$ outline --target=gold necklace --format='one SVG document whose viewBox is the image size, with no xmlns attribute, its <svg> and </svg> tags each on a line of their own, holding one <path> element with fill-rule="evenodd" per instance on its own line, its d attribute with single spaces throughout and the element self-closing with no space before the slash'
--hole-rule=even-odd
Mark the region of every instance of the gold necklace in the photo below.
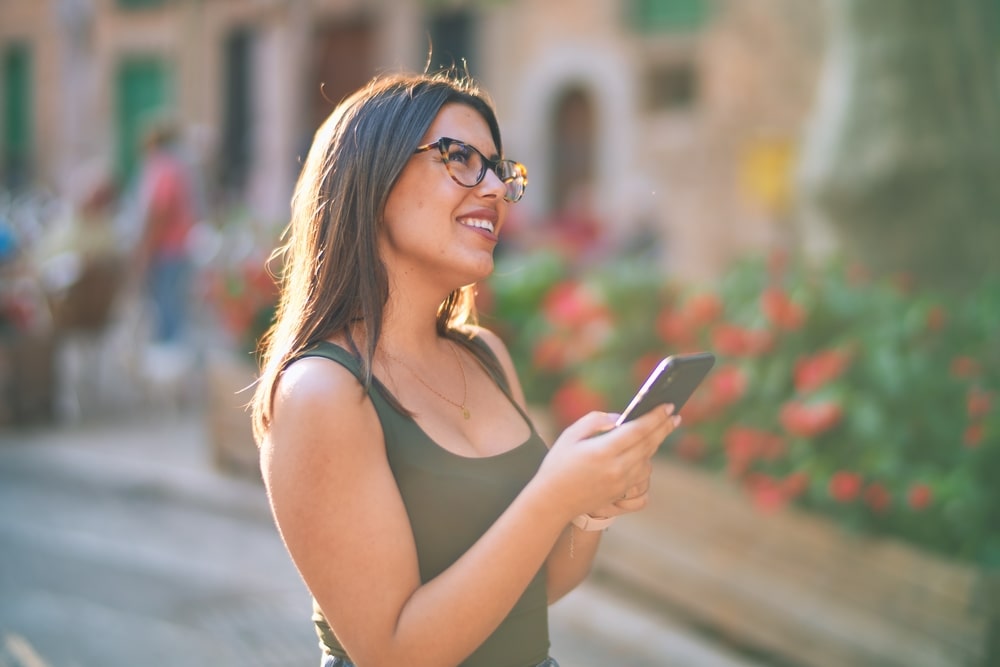
<svg viewBox="0 0 1000 667">
<path fill-rule="evenodd" d="M 425 381 L 415 370 L 402 360 L 396 357 L 387 351 L 385 351 L 386 356 L 405 367 L 418 381 L 434 394 L 446 402 L 460 409 L 465 420 L 469 420 L 471 416 L 469 411 L 465 405 L 467 397 L 467 383 L 463 365 L 457 351 L 452 343 L 448 345 L 454 356 L 459 367 L 463 383 L 463 394 L 461 402 L 457 403 L 441 393 Z"/>
</svg>

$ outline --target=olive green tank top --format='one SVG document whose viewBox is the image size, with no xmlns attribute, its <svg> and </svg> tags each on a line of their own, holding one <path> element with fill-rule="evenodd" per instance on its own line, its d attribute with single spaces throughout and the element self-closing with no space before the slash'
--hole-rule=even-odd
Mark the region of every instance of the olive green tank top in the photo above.
<svg viewBox="0 0 1000 667">
<path fill-rule="evenodd" d="M 531 427 L 530 437 L 519 446 L 498 455 L 478 458 L 465 457 L 449 452 L 434 442 L 413 419 L 394 409 L 373 386 L 369 394 L 382 425 L 388 461 L 406 508 L 415 539 L 422 583 L 429 581 L 451 565 L 478 540 L 505 510 L 536 472 L 548 450 L 528 417 L 512 397 L 506 378 L 493 374 L 493 379 Z M 548 655 L 549 645 L 545 571 L 543 566 L 501 624 L 460 667 L 526 667 L 544 661 Z M 302 356 L 320 356 L 341 364 L 361 379 L 360 361 L 342 347 L 323 341 Z M 322 649 L 329 654 L 349 658 L 314 600 L 314 621 Z M 472 341 L 492 355 L 488 346 L 477 338 Z"/>
</svg>

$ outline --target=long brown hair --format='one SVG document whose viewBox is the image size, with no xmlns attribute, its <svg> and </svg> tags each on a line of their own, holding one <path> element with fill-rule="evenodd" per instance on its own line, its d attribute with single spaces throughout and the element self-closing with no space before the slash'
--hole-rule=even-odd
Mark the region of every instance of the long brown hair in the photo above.
<svg viewBox="0 0 1000 667">
<path fill-rule="evenodd" d="M 453 102 L 468 105 L 483 116 L 502 155 L 501 136 L 491 100 L 467 75 L 451 70 L 432 74 L 382 74 L 339 104 L 317 131 L 293 193 L 291 219 L 282 244 L 271 257 L 281 262 L 280 295 L 275 322 L 259 343 L 261 374 L 251 402 L 254 435 L 259 443 L 268 431 L 275 388 L 281 373 L 288 364 L 316 342 L 342 333 L 352 353 L 360 360 L 365 390 L 372 388 L 372 362 L 381 331 L 383 310 L 389 294 L 387 272 L 377 250 L 384 207 L 392 186 L 443 105 Z M 437 310 L 437 332 L 462 343 L 495 372 L 498 365 L 462 334 L 461 325 L 477 323 L 472 285 L 453 291 Z M 364 333 L 364 350 L 359 350 L 350 332 L 358 325 Z M 386 397 L 401 409 L 391 396 Z"/>
</svg>

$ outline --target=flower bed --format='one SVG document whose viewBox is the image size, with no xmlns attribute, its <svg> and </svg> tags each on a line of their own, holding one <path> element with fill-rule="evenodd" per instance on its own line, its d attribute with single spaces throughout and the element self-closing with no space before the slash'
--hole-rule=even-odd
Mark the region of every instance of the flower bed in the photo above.
<svg viewBox="0 0 1000 667">
<path fill-rule="evenodd" d="M 828 517 L 852 532 L 897 538 L 952 559 L 984 567 L 1000 566 L 1000 501 L 1000 410 L 997 402 L 1000 385 L 1000 281 L 984 282 L 981 288 L 958 299 L 915 291 L 904 278 L 875 282 L 858 267 L 805 268 L 780 256 L 743 263 L 710 287 L 680 286 L 662 278 L 654 268 L 632 262 L 573 276 L 557 256 L 544 254 L 503 262 L 481 296 L 485 325 L 497 327 L 508 342 L 530 403 L 550 405 L 557 425 L 564 425 L 591 409 L 620 410 L 660 357 L 677 352 L 708 350 L 720 357 L 715 369 L 683 410 L 684 424 L 663 449 L 664 455 L 723 474 L 747 493 L 747 500 L 766 513 L 792 504 Z"/>
<path fill-rule="evenodd" d="M 548 406 L 554 431 L 592 409 L 620 411 L 657 361 L 669 353 L 709 350 L 719 356 L 715 369 L 683 410 L 684 424 L 665 444 L 655 469 L 649 510 L 620 520 L 608 535 L 596 568 L 736 643 L 803 665 L 923 665 L 986 664 L 998 654 L 997 569 L 1000 559 L 1000 411 L 997 404 L 1000 381 L 1000 282 L 993 280 L 959 299 L 915 291 L 904 277 L 876 282 L 855 266 L 802 267 L 780 256 L 740 264 L 712 286 L 680 285 L 663 278 L 654 267 L 631 261 L 584 273 L 572 270 L 553 254 L 505 259 L 480 294 L 483 323 L 498 330 L 508 343 L 530 404 Z"/>
</svg>

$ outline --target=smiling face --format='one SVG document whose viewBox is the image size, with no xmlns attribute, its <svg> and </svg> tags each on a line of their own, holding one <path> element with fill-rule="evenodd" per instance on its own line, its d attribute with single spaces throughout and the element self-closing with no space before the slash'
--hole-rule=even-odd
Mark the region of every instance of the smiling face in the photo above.
<svg viewBox="0 0 1000 667">
<path fill-rule="evenodd" d="M 413 155 L 399 176 L 386 201 L 380 247 L 382 258 L 389 272 L 409 286 L 421 281 L 445 294 L 486 277 L 493 271 L 493 254 L 509 203 L 504 200 L 505 186 L 491 169 L 487 171 L 481 183 L 473 187 L 462 187 L 450 175 L 438 150 L 427 150 Z M 451 103 L 443 106 L 420 143 L 427 144 L 446 136 L 473 146 L 488 158 L 495 159 L 498 151 L 486 122 L 478 112 L 465 104 Z"/>
</svg>

